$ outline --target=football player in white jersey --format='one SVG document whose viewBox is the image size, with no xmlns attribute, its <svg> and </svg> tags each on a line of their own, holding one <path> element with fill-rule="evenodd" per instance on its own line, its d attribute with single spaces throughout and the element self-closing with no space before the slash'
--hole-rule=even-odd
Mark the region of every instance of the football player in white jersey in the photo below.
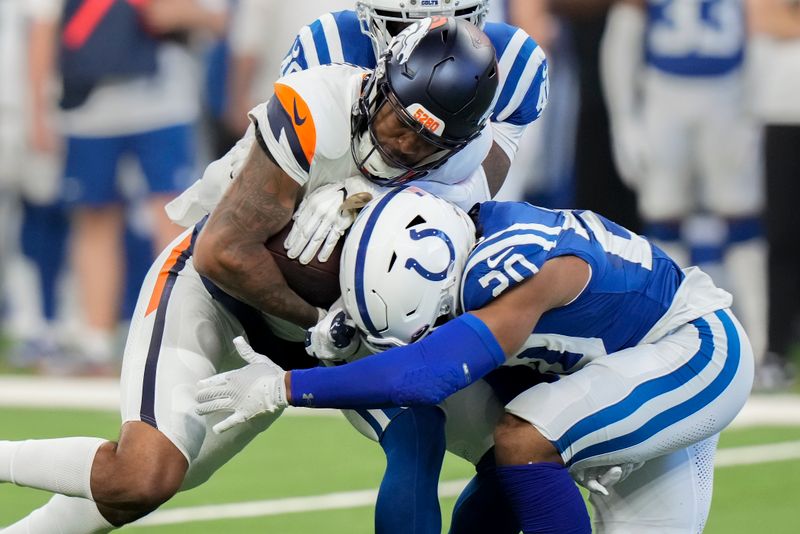
<svg viewBox="0 0 800 534">
<path fill-rule="evenodd" d="M 282 342 L 272 334 L 283 324 L 282 336 L 304 335 L 303 328 L 314 324 L 324 312 L 310 305 L 288 288 L 264 242 L 288 223 L 295 205 L 312 187 L 339 186 L 347 177 L 366 176 L 382 184 L 436 175 L 436 167 L 479 135 L 491 111 L 497 85 L 497 66 L 493 47 L 484 34 L 470 23 L 440 17 L 418 21 L 399 36 L 375 71 L 344 65 L 321 67 L 280 79 L 274 97 L 252 111 L 251 148 L 236 176 L 227 175 L 223 198 L 198 198 L 183 203 L 186 218 L 213 209 L 162 252 L 146 277 L 131 326 L 123 360 L 121 409 L 123 424 L 118 442 L 86 437 L 10 442 L 0 440 L 0 480 L 57 493 L 47 504 L 3 531 L 7 533 L 104 533 L 150 513 L 180 490 L 199 485 L 273 421 L 279 414 L 216 436 L 209 420 L 196 414 L 196 381 L 241 363 L 231 342 L 238 334 L 265 343 L 264 349 L 278 352 Z M 286 366 L 304 365 L 302 359 L 288 359 Z M 298 352 L 305 356 L 302 344 L 297 343 Z M 267 325 L 262 313 L 272 314 Z"/>
<path fill-rule="evenodd" d="M 455 392 L 467 393 L 501 365 L 512 375 L 534 370 L 552 378 L 526 389 L 510 401 L 494 430 L 496 473 L 524 532 L 591 533 L 587 511 L 571 476 L 593 491 L 594 532 L 702 532 L 711 502 L 714 453 L 719 432 L 732 421 L 746 401 L 753 381 L 753 354 L 745 332 L 730 311 L 731 297 L 697 267 L 682 270 L 665 253 L 645 239 L 590 211 L 549 210 L 523 203 L 486 202 L 467 215 L 458 208 L 411 185 L 382 195 L 364 208 L 351 229 L 342 254 L 341 284 L 345 306 L 366 343 L 389 350 L 345 365 L 286 372 L 239 340 L 237 344 L 251 365 L 201 381 L 198 393 L 201 413 L 230 414 L 216 429 L 224 429 L 290 405 L 362 409 L 376 406 L 429 405 L 451 401 Z M 476 397 L 472 413 L 488 415 L 482 398 Z"/>
<path fill-rule="evenodd" d="M 681 266 L 700 264 L 735 295 L 734 305 L 750 335 L 757 360 L 766 350 L 766 254 L 760 220 L 764 197 L 761 184 L 759 130 L 749 110 L 743 65 L 747 31 L 744 0 L 619 0 L 610 12 L 601 51 L 601 73 L 611 121 L 612 145 L 621 177 L 637 192 L 639 211 L 645 223 L 645 235 L 662 245 Z"/>
<path fill-rule="evenodd" d="M 317 65 L 344 62 L 372 68 L 394 35 L 417 18 L 434 15 L 447 15 L 466 20 L 483 29 L 495 47 L 499 68 L 498 98 L 487 129 L 471 149 L 455 155 L 439 171 L 450 176 L 462 176 L 465 165 L 473 169 L 474 155 L 491 146 L 477 170 L 457 183 L 460 189 L 473 194 L 467 202 L 457 202 L 463 209 L 470 209 L 470 202 L 487 200 L 495 195 L 503 184 L 518 151 L 520 140 L 529 124 L 538 119 L 547 103 L 549 87 L 548 66 L 543 50 L 524 30 L 501 22 L 486 22 L 489 0 L 430 1 L 411 3 L 400 0 L 357 0 L 354 9 L 327 13 L 301 28 L 282 64 L 283 74 L 304 70 Z M 406 532 L 413 527 L 414 532 L 439 532 L 441 528 L 437 494 L 437 470 L 430 467 L 443 461 L 444 437 L 428 426 L 437 424 L 441 411 L 437 409 L 419 408 L 413 410 L 391 409 L 346 411 L 347 418 L 362 434 L 380 443 L 387 455 L 387 465 L 376 507 L 376 530 L 383 532 Z M 322 236 L 312 237 L 317 230 L 318 215 L 311 210 L 300 208 L 295 218 L 295 229 L 286 242 L 288 255 L 307 262 Z M 465 519 L 459 514 L 457 520 L 480 530 L 477 518 Z M 324 190 L 305 200 L 319 210 L 324 204 L 315 202 L 317 195 L 325 195 Z M 449 435 L 447 441 L 452 451 L 463 441 Z M 460 451 L 461 455 L 477 462 L 471 451 Z M 501 502 L 483 502 L 485 508 L 502 506 Z M 453 199 L 454 188 L 447 185 L 447 195 Z M 428 191 L 445 193 L 441 188 L 425 187 Z M 491 526 L 495 532 L 502 532 L 500 525 L 495 523 Z M 312 347 L 309 352 L 321 357 L 320 352 Z M 434 436 L 440 436 L 436 446 L 432 446 Z M 426 447 L 418 446 L 421 440 L 426 442 Z"/>
</svg>

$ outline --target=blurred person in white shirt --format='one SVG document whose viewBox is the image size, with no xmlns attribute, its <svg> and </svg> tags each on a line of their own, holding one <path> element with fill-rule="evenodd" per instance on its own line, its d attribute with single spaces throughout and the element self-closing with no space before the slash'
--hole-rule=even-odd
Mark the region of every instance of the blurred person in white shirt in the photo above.
<svg viewBox="0 0 800 534">
<path fill-rule="evenodd" d="M 353 0 L 305 0 L 297 3 L 269 2 L 262 0 L 240 0 L 232 14 L 229 37 L 231 56 L 227 118 L 228 128 L 242 136 L 249 125 L 248 112 L 257 104 L 264 101 L 272 92 L 272 85 L 281 74 L 281 63 L 286 53 L 287 43 L 291 43 L 300 28 L 323 12 L 352 9 Z"/>
<path fill-rule="evenodd" d="M 605 96 L 609 110 L 615 162 L 624 181 L 637 193 L 639 211 L 645 225 L 644 232 L 683 266 L 699 264 L 734 295 L 734 306 L 750 336 L 758 362 L 764 357 L 766 340 L 766 252 L 761 221 L 764 196 L 760 173 L 759 129 L 750 112 L 745 92 L 744 64 L 747 34 L 744 0 L 709 0 L 701 2 L 678 0 L 618 0 L 610 11 L 601 50 L 601 68 Z"/>
<path fill-rule="evenodd" d="M 800 76 L 800 3 L 796 0 L 747 0 L 748 14 L 751 32 L 748 64 L 749 84 L 755 116 L 765 125 L 764 140 L 766 203 L 765 218 L 767 239 L 769 246 L 768 266 L 769 304 L 768 351 L 765 362 L 756 377 L 758 385 L 767 388 L 787 386 L 793 379 L 791 365 L 786 356 L 797 342 L 800 323 L 800 265 L 800 213 L 797 209 L 796 199 L 800 198 Z"/>
<path fill-rule="evenodd" d="M 190 31 L 223 32 L 226 17 L 224 0 L 154 0 L 146 3 L 112 2 L 92 21 L 91 4 L 83 0 L 30 0 L 42 27 L 36 43 L 43 55 L 33 76 L 33 95 L 42 95 L 41 87 L 53 74 L 46 71 L 58 62 L 63 87 L 58 132 L 64 139 L 66 154 L 62 197 L 71 209 L 73 229 L 71 254 L 86 331 L 80 336 L 80 349 L 91 365 L 113 366 L 114 341 L 124 269 L 123 236 L 125 210 L 118 169 L 121 160 L 135 157 L 148 183 L 150 213 L 155 249 L 160 251 L 180 231 L 166 216 L 162 207 L 194 179 L 195 169 L 194 126 L 199 114 L 199 73 L 187 44 Z M 33 101 L 33 123 L 41 139 L 55 138 L 49 125 L 40 118 L 48 100 L 39 97 Z"/>
<path fill-rule="evenodd" d="M 53 120 L 52 86 L 40 83 L 38 92 L 32 94 L 30 75 L 38 71 L 35 67 L 42 58 L 41 50 L 29 47 L 40 27 L 37 23 L 35 4 L 21 0 L 1 0 L 0 5 L 0 79 L 4 81 L 0 94 L 0 300 L 6 332 L 15 343 L 8 361 L 15 366 L 32 366 L 59 354 L 56 318 L 59 305 L 58 291 L 66 234 L 66 221 L 58 199 L 58 171 L 60 148 L 56 139 L 42 134 L 42 123 Z M 37 100 L 49 100 L 51 105 L 40 105 L 38 121 L 34 121 L 32 111 Z"/>
</svg>

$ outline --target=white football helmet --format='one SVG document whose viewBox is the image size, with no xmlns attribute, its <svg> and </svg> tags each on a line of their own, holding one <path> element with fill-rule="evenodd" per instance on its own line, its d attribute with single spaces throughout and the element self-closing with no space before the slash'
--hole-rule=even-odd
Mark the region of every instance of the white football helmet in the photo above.
<svg viewBox="0 0 800 534">
<path fill-rule="evenodd" d="M 342 252 L 340 268 L 340 284 L 345 308 L 360 330 L 366 343 L 376 352 L 417 341 L 432 331 L 441 322 L 457 315 L 461 279 L 468 255 L 475 242 L 475 226 L 467 214 L 453 204 L 415 187 L 399 187 L 373 200 L 362 210 L 350 230 Z"/>
<path fill-rule="evenodd" d="M 370 38 L 377 58 L 387 49 L 392 37 L 398 34 L 404 27 L 418 19 L 436 15 L 449 16 L 467 20 L 482 30 L 489 7 L 489 0 L 358 0 L 356 4 L 356 12 L 360 21 L 362 33 Z"/>
</svg>

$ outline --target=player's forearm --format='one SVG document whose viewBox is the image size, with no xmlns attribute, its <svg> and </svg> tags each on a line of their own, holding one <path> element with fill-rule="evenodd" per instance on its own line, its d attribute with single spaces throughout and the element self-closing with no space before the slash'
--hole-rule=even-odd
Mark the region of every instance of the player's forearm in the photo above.
<svg viewBox="0 0 800 534">
<path fill-rule="evenodd" d="M 511 164 L 511 161 L 503 149 L 496 141 L 492 146 L 489 153 L 482 163 L 483 170 L 486 176 L 490 195 L 493 198 L 501 188 L 505 181 Z"/>
<path fill-rule="evenodd" d="M 305 328 L 313 326 L 319 320 L 319 311 L 309 304 L 290 289 L 270 253 L 262 244 L 250 246 L 242 246 L 238 250 L 245 259 L 226 259 L 227 252 L 223 252 L 219 261 L 210 266 L 204 265 L 202 274 L 211 280 L 229 294 L 261 311 L 276 316 Z"/>
<path fill-rule="evenodd" d="M 466 314 L 442 326 L 429 336 L 418 342 L 394 349 L 339 367 L 323 367 L 287 373 L 285 379 L 288 402 L 293 405 L 321 408 L 365 408 L 391 406 L 435 405 L 457 391 L 480 379 L 505 361 L 503 349 L 485 324 L 473 315 Z"/>
<path fill-rule="evenodd" d="M 613 7 L 607 18 L 606 28 L 601 42 L 600 59 L 601 80 L 606 102 L 612 120 L 635 113 L 638 105 L 637 98 L 637 85 L 643 60 L 645 21 L 645 14 L 641 8 L 626 2 L 620 2 Z"/>
<path fill-rule="evenodd" d="M 48 87 L 53 77 L 54 67 L 56 22 L 51 20 L 33 21 L 29 36 L 29 77 L 31 89 L 31 99 L 32 113 L 34 120 L 41 120 L 46 114 L 50 103 Z"/>
<path fill-rule="evenodd" d="M 778 39 L 789 39 L 800 38 L 800 4 L 796 3 L 791 4 L 782 0 L 748 0 L 748 22 L 752 33 L 759 34 L 767 34 Z"/>
<path fill-rule="evenodd" d="M 291 218 L 299 185 L 284 174 L 268 157 L 259 145 L 254 144 L 241 171 L 212 212 L 196 242 L 194 252 L 195 267 L 200 274 L 210 279 L 228 293 L 262 311 L 279 317 L 304 327 L 311 327 L 318 320 L 318 311 L 302 299 L 288 287 L 274 260 L 264 244 L 267 239 L 282 229 Z"/>
</svg>

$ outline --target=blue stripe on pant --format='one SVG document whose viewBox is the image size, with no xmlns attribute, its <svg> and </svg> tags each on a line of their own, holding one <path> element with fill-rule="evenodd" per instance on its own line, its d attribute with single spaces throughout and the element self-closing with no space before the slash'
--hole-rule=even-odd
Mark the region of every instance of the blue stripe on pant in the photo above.
<svg viewBox="0 0 800 534">
<path fill-rule="evenodd" d="M 554 443 L 560 454 L 573 443 L 593 432 L 617 422 L 630 415 L 646 402 L 680 387 L 699 374 L 711 361 L 715 348 L 711 327 L 703 318 L 691 322 L 697 328 L 700 339 L 700 348 L 690 360 L 671 373 L 651 380 L 636 387 L 628 396 L 617 403 L 601 410 L 578 422 Z M 741 353 L 740 341 L 735 325 L 726 311 L 718 311 L 714 314 L 721 321 L 728 341 L 728 354 L 721 372 L 701 391 L 691 398 L 660 413 L 632 432 L 588 447 L 575 454 L 569 461 L 569 465 L 588 458 L 631 447 L 645 441 L 664 429 L 699 411 L 715 400 L 731 383 L 738 369 Z"/>
<path fill-rule="evenodd" d="M 384 432 L 386 428 L 370 413 L 370 410 L 362 409 L 354 410 L 372 429 L 375 433 L 379 442 L 382 438 Z M 403 411 L 403 408 L 387 408 L 385 409 L 379 409 L 383 413 L 388 421 L 387 427 L 391 420 Z"/>
</svg>

